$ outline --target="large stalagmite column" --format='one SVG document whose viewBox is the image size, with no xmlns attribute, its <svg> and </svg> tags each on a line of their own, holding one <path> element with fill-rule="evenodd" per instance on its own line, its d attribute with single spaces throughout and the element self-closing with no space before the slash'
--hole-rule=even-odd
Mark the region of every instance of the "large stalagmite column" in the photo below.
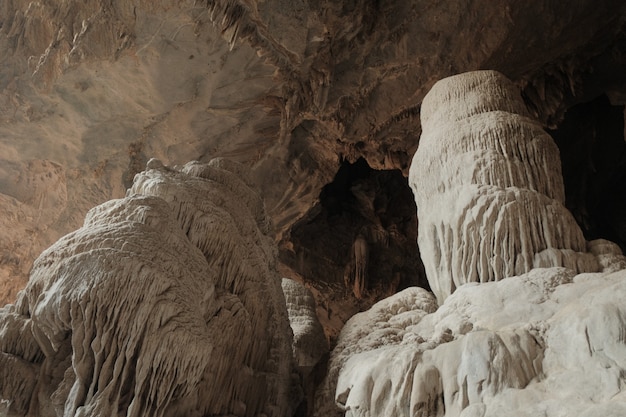
<svg viewBox="0 0 626 417">
<path fill-rule="evenodd" d="M 515 85 L 500 73 L 493 71 L 476 71 L 447 78 L 437 82 L 423 101 L 421 114 L 422 136 L 410 170 L 410 184 L 414 192 L 419 218 L 418 244 L 431 288 L 441 302 L 459 286 L 469 282 L 487 282 L 522 274 L 535 267 L 564 266 L 579 272 L 596 270 L 598 266 L 592 255 L 586 253 L 586 242 L 573 217 L 564 206 L 564 194 L 558 149 L 550 137 L 537 122 L 529 118 L 525 106 Z"/>
</svg>

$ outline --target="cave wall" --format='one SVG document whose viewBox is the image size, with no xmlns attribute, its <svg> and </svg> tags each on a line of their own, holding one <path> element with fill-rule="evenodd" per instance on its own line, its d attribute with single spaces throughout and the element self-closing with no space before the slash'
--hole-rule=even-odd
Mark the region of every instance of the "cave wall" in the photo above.
<svg viewBox="0 0 626 417">
<path fill-rule="evenodd" d="M 559 147 L 561 156 L 566 198 L 566 205 L 573 214 L 588 240 L 600 238 L 608 239 L 619 244 L 622 250 L 626 249 L 626 233 L 623 216 L 625 206 L 626 168 L 626 143 L 624 139 L 624 105 L 612 105 L 606 95 L 601 95 L 593 100 L 574 106 L 567 111 L 563 120 L 556 129 L 549 132 Z"/>
<path fill-rule="evenodd" d="M 567 2 L 540 1 L 527 4 L 509 0 L 497 3 L 481 0 L 461 4 L 431 0 L 395 1 L 293 1 L 185 0 L 84 2 L 8 0 L 0 3 L 0 230 L 0 305 L 15 299 L 39 253 L 60 236 L 79 227 L 88 209 L 112 198 L 121 198 L 149 157 L 158 157 L 169 166 L 226 155 L 252 168 L 254 185 L 264 198 L 281 250 L 281 274 L 306 282 L 315 297 L 317 311 L 332 342 L 351 314 L 366 308 L 381 297 L 410 284 L 426 285 L 421 268 L 410 249 L 416 223 L 404 217 L 414 207 L 400 198 L 401 227 L 368 210 L 372 186 L 376 196 L 405 195 L 401 188 L 420 140 L 422 99 L 439 78 L 475 69 L 498 69 L 518 86 L 530 114 L 549 129 L 560 148 L 567 203 L 587 238 L 608 237 L 623 245 L 622 163 L 619 107 L 609 107 L 600 97 L 605 94 L 613 106 L 626 104 L 625 5 L 610 0 Z M 368 166 L 364 178 L 352 179 L 339 204 L 341 211 L 328 202 L 329 190 L 338 185 L 347 166 Z M 374 231 L 379 224 L 388 233 L 392 224 L 403 231 L 389 247 L 357 236 L 363 227 Z M 367 248 L 369 282 L 355 291 L 356 247 Z M 398 281 L 392 265 L 401 265 Z"/>
<path fill-rule="evenodd" d="M 294 224 L 279 244 L 281 262 L 290 268 L 292 274 L 316 289 L 319 303 L 319 314 L 332 343 L 347 319 L 355 313 L 368 308 L 375 302 L 409 286 L 429 288 L 417 245 L 417 226 L 416 209 L 407 180 L 399 170 L 372 170 L 364 159 L 359 159 L 354 164 L 344 161 L 332 182 L 325 186 L 320 193 L 319 201 L 304 217 Z"/>
<path fill-rule="evenodd" d="M 538 2 L 529 5 L 510 0 L 496 5 L 484 0 L 461 5 L 428 0 L 401 1 L 296 1 L 244 2 L 232 0 L 190 0 L 83 2 L 8 0 L 0 5 L 0 131 L 2 227 L 0 266 L 2 292 L 9 300 L 21 286 L 36 254 L 61 235 L 77 227 L 88 208 L 115 196 L 119 198 L 148 158 L 156 156 L 169 165 L 227 155 L 251 166 L 277 229 L 279 241 L 318 201 L 323 187 L 332 181 L 343 161 L 354 163 L 362 157 L 372 169 L 407 171 L 420 136 L 419 115 L 422 98 L 436 80 L 455 73 L 482 68 L 498 69 L 518 84 L 536 117 L 555 128 L 567 108 L 608 91 L 615 97 L 623 91 L 624 5 L 608 0 L 566 3 Z"/>
</svg>

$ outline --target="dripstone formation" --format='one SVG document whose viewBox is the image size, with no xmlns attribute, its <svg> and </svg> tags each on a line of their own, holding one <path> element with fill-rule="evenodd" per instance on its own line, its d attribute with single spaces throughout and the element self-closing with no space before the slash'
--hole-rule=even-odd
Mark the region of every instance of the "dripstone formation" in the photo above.
<svg viewBox="0 0 626 417">
<path fill-rule="evenodd" d="M 292 380 L 292 336 L 280 280 L 275 269 L 276 251 L 261 198 L 253 191 L 241 165 L 217 159 L 207 164 L 191 163 L 173 170 L 152 159 L 146 171 L 138 175 L 126 197 L 103 204 L 89 211 L 83 227 L 59 240 L 36 260 L 27 286 L 19 295 L 15 304 L 0 308 L 0 398 L 7 400 L 9 416 L 200 416 L 204 415 L 269 416 L 279 417 L 290 414 L 298 382 Z"/>
<path fill-rule="evenodd" d="M 588 417 L 617 416 L 626 414 L 626 339 L 626 309 L 623 302 L 626 293 L 626 260 L 617 245 L 605 240 L 585 241 L 562 204 L 563 196 L 557 151 L 536 123 L 529 119 L 513 85 L 498 72 L 478 72 L 459 75 L 440 81 L 426 99 L 422 110 L 424 132 L 411 169 L 411 183 L 416 195 L 420 226 L 419 245 L 430 283 L 437 297 L 421 288 L 411 287 L 375 304 L 370 310 L 357 314 L 346 323 L 331 354 L 326 377 L 317 392 L 315 416 L 518 417 L 575 415 Z"/>
<path fill-rule="evenodd" d="M 602 239 L 586 242 L 564 205 L 557 150 L 541 128 L 527 116 L 513 84 L 498 72 L 482 71 L 457 75 L 437 83 L 422 106 L 424 133 L 410 173 L 418 207 L 420 250 L 434 294 L 423 288 L 408 287 L 347 320 L 328 359 L 326 372 L 319 370 L 326 346 L 313 295 L 303 284 L 279 278 L 271 226 L 262 203 L 244 166 L 224 159 L 170 168 L 153 159 L 136 177 L 125 198 L 99 205 L 88 213 L 83 227 L 59 240 L 36 260 L 27 286 L 14 303 L 0 308 L 0 415 L 37 417 L 156 416 L 283 417 L 309 415 L 320 417 L 520 417 L 576 415 L 586 417 L 626 416 L 626 259 L 616 244 Z"/>
<path fill-rule="evenodd" d="M 422 102 L 422 134 L 419 147 L 413 158 L 410 174 L 410 184 L 414 192 L 419 218 L 418 241 L 430 286 L 440 302 L 465 283 L 495 281 L 527 272 L 536 267 L 564 266 L 579 272 L 596 272 L 599 266 L 593 256 L 588 254 L 584 237 L 570 212 L 564 206 L 565 200 L 558 148 L 539 123 L 530 118 L 516 86 L 500 73 L 493 71 L 476 71 L 447 78 L 437 82 Z"/>
</svg>

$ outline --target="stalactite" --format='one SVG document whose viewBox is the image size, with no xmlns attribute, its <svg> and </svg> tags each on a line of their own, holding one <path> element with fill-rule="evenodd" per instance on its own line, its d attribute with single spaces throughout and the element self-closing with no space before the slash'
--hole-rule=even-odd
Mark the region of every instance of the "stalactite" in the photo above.
<svg viewBox="0 0 626 417">
<path fill-rule="evenodd" d="M 344 273 L 344 283 L 347 290 L 351 290 L 355 298 L 362 299 L 367 291 L 368 279 L 369 247 L 367 240 L 363 234 L 358 234 L 351 248 L 350 261 L 346 267 Z"/>
<path fill-rule="evenodd" d="M 367 289 L 367 276 L 369 256 L 369 248 L 367 242 L 363 236 L 358 235 L 353 245 L 353 249 L 355 262 L 355 271 L 353 287 L 353 293 L 356 298 L 360 299 L 364 296 Z"/>
</svg>

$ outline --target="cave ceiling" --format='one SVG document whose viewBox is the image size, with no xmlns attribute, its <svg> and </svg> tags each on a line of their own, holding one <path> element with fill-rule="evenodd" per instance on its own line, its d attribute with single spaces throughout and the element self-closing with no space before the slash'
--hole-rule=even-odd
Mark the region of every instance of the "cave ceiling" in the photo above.
<svg viewBox="0 0 626 417">
<path fill-rule="evenodd" d="M 560 146 L 570 152 L 564 159 L 569 206 L 583 224 L 599 189 L 623 187 L 623 132 L 623 106 L 626 102 L 626 4 L 612 0 L 550 1 L 415 1 L 191 0 L 26 1 L 6 0 L 0 3 L 0 229 L 0 299 L 10 301 L 24 284 L 34 257 L 60 236 L 79 227 L 87 209 L 106 200 L 122 197 L 136 175 L 153 156 L 170 165 L 225 156 L 250 166 L 274 223 L 286 274 L 327 274 L 329 288 L 340 285 L 344 265 L 316 247 L 316 240 L 333 250 L 333 232 L 349 269 L 351 246 L 360 233 L 380 253 L 399 254 L 415 247 L 414 205 L 406 195 L 406 176 L 421 133 L 419 117 L 422 98 L 438 79 L 476 69 L 500 70 L 520 87 L 528 108 L 551 130 Z M 420 265 L 399 260 L 394 270 L 378 257 L 379 273 L 393 276 L 392 288 L 381 288 L 380 295 L 424 282 Z M 595 151 L 592 163 L 616 168 L 600 170 L 610 178 L 581 197 L 580 187 L 567 183 L 567 177 L 586 178 L 598 168 L 579 156 L 590 149 L 606 149 L 614 158 L 604 158 Z M 610 124 L 611 145 L 587 141 Z M 598 117 L 565 117 L 576 106 L 582 114 L 608 114 L 610 123 Z M 598 221 L 588 220 L 590 234 L 600 235 Z M 614 224 L 625 224 L 624 216 L 613 212 Z M 586 129 L 577 129 L 576 120 L 587 120 Z M 327 188 L 337 177 L 341 183 Z"/>
</svg>

